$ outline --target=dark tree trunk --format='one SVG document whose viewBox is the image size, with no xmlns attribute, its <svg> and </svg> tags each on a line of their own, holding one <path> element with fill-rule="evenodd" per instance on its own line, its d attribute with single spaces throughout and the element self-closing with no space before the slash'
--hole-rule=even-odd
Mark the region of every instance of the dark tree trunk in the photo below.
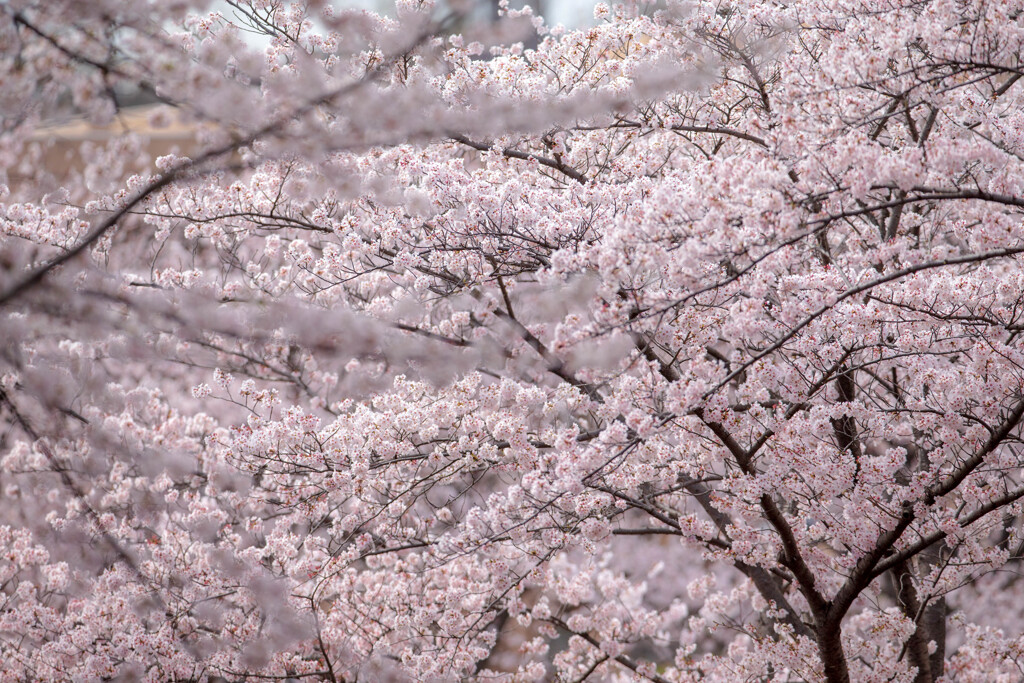
<svg viewBox="0 0 1024 683">
<path fill-rule="evenodd" d="M 818 626 L 816 634 L 820 657 L 824 668 L 825 678 L 828 683 L 850 683 L 850 677 L 847 663 L 841 640 L 841 622 L 829 620 Z"/>
<path fill-rule="evenodd" d="M 936 650 L 929 657 L 933 680 L 940 678 L 944 673 L 947 608 L 945 597 L 939 597 L 932 601 L 925 609 L 921 624 L 930 639 L 936 643 Z"/>
<path fill-rule="evenodd" d="M 904 562 L 896 566 L 893 571 L 897 590 L 897 599 L 904 615 L 915 621 L 915 629 L 905 646 L 908 659 L 912 666 L 918 668 L 914 683 L 933 683 L 934 679 L 928 649 L 929 634 L 923 619 L 923 615 L 916 588 L 908 564 Z"/>
</svg>

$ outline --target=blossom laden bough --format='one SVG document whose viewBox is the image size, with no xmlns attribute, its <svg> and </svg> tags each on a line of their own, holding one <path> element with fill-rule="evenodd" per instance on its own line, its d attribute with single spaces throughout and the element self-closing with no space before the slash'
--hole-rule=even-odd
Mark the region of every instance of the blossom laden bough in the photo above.
<svg viewBox="0 0 1024 683">
<path fill-rule="evenodd" d="M 535 40 L 503 44 L 430 2 L 400 2 L 393 19 L 316 2 L 231 1 L 218 13 L 193 4 L 24 2 L 0 6 L 0 159 L 0 309 L 5 340 L 0 356 L 0 672 L 8 679 L 309 680 L 988 681 L 1019 670 L 1019 610 L 987 608 L 1020 601 L 1024 387 L 1020 67 L 1024 16 L 1013 2 L 762 2 L 598 5 L 592 28 L 550 27 L 529 9 L 502 11 L 529 26 Z M 59 169 L 45 163 L 54 118 L 70 108 L 96 126 L 122 121 L 121 93 L 143 90 L 162 104 L 150 121 L 195 131 L 188 150 L 155 146 L 157 127 L 81 144 Z"/>
</svg>

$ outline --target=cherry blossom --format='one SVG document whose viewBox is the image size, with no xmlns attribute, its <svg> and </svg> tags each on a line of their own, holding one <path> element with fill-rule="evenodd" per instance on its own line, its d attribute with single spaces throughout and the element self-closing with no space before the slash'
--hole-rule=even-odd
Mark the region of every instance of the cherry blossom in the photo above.
<svg viewBox="0 0 1024 683">
<path fill-rule="evenodd" d="M 0 2 L 0 484 L 0 680 L 651 681 L 988 681 L 1020 678 L 1024 550 L 1024 223 L 1023 16 L 1018 3 L 992 0 L 598 3 L 592 25 L 572 31 L 504 2 L 495 26 L 473 25 L 470 3 L 404 0 L 385 16 L 326 1 L 132 2 Z M 156 102 L 145 130 L 129 130 L 124 97 L 140 91 Z M 107 134 L 62 147 L 65 124 Z M 187 129 L 190 143 L 169 148 L 160 131 Z"/>
</svg>

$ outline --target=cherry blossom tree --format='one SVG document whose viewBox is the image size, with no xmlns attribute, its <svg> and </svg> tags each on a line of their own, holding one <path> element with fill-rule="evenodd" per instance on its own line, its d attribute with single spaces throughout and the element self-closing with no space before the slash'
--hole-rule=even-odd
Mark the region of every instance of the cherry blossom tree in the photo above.
<svg viewBox="0 0 1024 683">
<path fill-rule="evenodd" d="M 1012 681 L 1024 672 L 1024 441 L 1024 66 L 1024 13 L 1013 0 L 737 0 L 597 5 L 592 28 L 571 31 L 504 4 L 504 28 L 467 24 L 468 4 L 402 0 L 387 18 L 322 0 L 163 1 L 9 0 L 0 4 L 0 629 L 0 680 L 353 681 Z M 131 90 L 156 98 L 149 133 L 128 130 L 82 144 L 54 163 L 54 122 L 68 112 L 116 132 L 125 119 L 118 97 Z M 195 131 L 189 147 L 154 155 L 153 137 L 167 124 Z"/>
</svg>

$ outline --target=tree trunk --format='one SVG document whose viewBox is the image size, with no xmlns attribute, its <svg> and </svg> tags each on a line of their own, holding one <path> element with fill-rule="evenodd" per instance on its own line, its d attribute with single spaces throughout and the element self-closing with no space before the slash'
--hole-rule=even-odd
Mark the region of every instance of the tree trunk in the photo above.
<svg viewBox="0 0 1024 683">
<path fill-rule="evenodd" d="M 819 654 L 824 668 L 825 678 L 828 683 L 850 683 L 850 677 L 847 663 L 841 640 L 841 625 L 839 621 L 828 620 L 818 626 L 817 631 L 817 639 Z"/>
<path fill-rule="evenodd" d="M 915 629 L 906 644 L 906 651 L 910 664 L 918 669 L 914 683 L 933 683 L 933 674 L 928 650 L 929 632 L 924 621 L 920 603 L 909 567 L 905 561 L 893 568 L 897 591 L 897 599 L 904 615 L 915 621 Z"/>
</svg>

